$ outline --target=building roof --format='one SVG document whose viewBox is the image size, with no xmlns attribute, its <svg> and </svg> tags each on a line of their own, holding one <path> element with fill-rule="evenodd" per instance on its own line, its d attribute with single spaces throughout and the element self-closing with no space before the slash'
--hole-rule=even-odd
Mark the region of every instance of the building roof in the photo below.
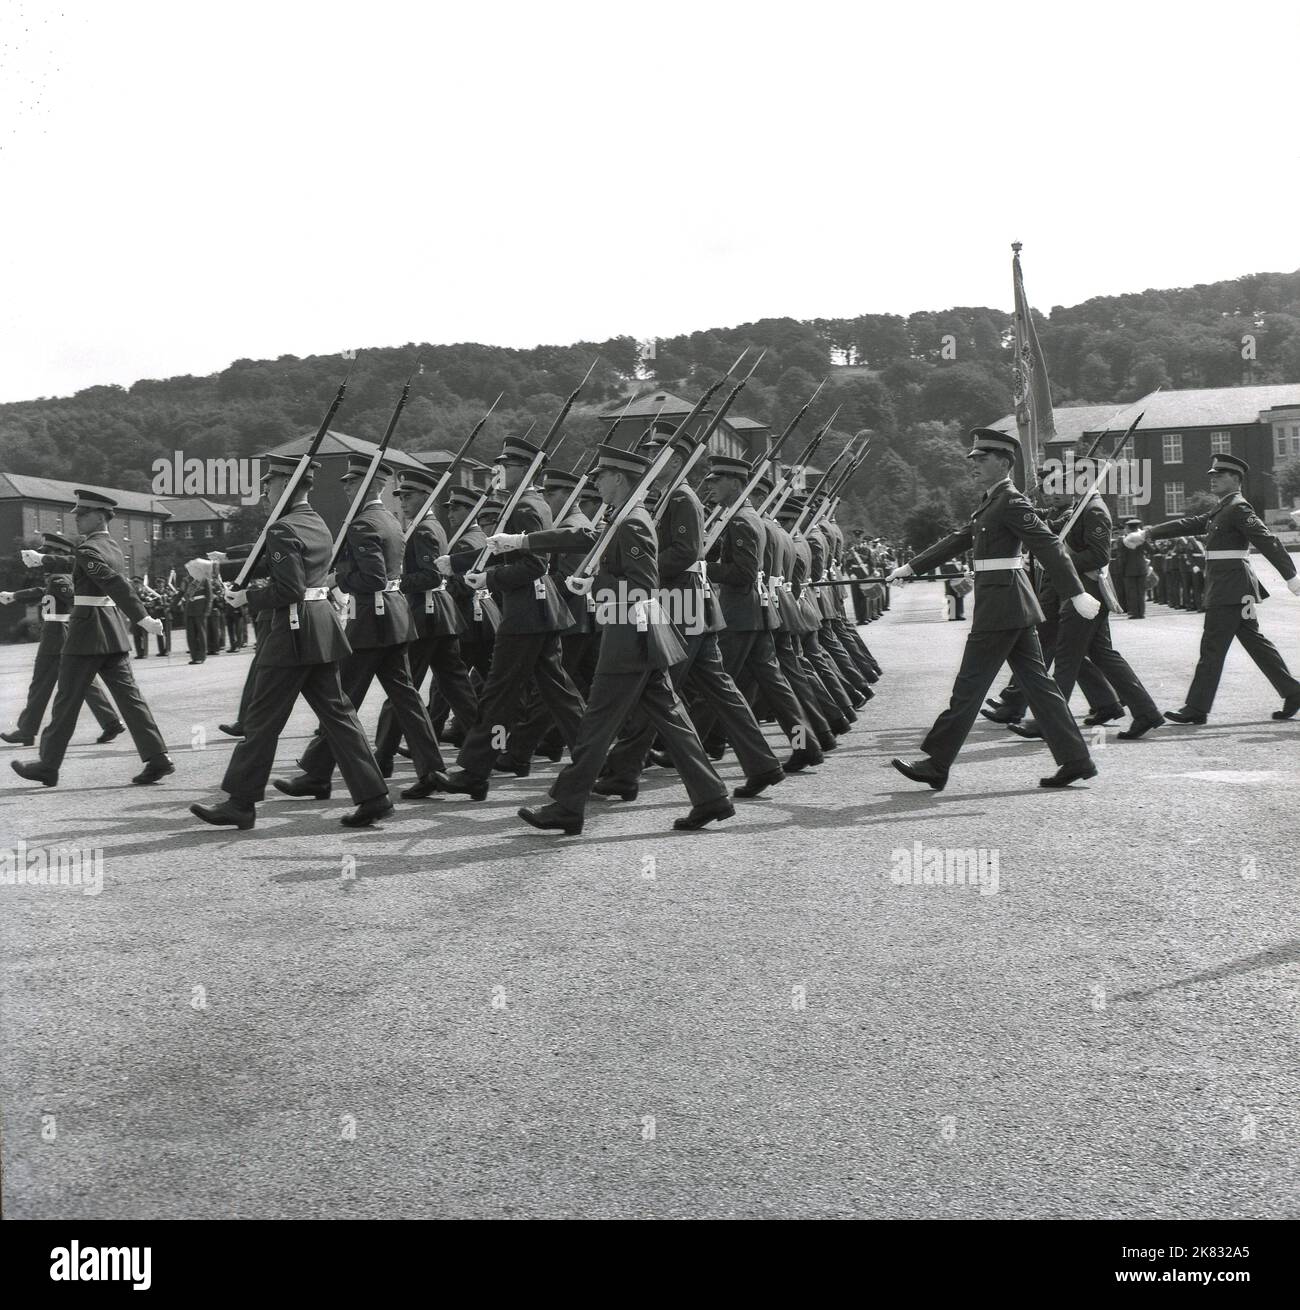
<svg viewBox="0 0 1300 1310">
<path fill-rule="evenodd" d="M 765 431 L 769 429 L 770 425 L 759 421 L 738 416 L 734 417 L 729 415 L 722 421 L 737 431 Z"/>
<path fill-rule="evenodd" d="M 228 518 L 238 512 L 240 506 L 220 503 L 198 496 L 188 497 L 159 497 L 157 503 L 170 511 L 172 523 L 203 521 Z"/>
<path fill-rule="evenodd" d="M 1113 421 L 1112 426 L 1126 428 L 1139 413 L 1143 414 L 1141 429 L 1176 430 L 1181 428 L 1220 427 L 1257 424 L 1261 421 L 1261 412 L 1274 407 L 1300 405 L 1300 383 L 1272 385 L 1159 391 L 1150 393 L 1126 408 Z"/>
<path fill-rule="evenodd" d="M 1097 432 L 1118 428 L 1122 431 L 1128 424 L 1118 422 L 1118 416 L 1124 412 L 1124 407 L 1113 404 L 1080 406 L 1053 406 L 1053 416 L 1055 431 L 1054 442 L 1061 443 L 1077 441 L 1085 432 Z M 986 427 L 1004 431 L 1014 436 L 1018 435 L 1014 411 Z"/>
<path fill-rule="evenodd" d="M 692 403 L 662 389 L 656 389 L 640 395 L 629 404 L 625 401 L 620 401 L 603 411 L 597 413 L 596 417 L 604 421 L 613 421 L 622 416 L 628 419 L 653 418 L 662 411 L 663 417 L 687 416 L 693 408 Z"/>
<path fill-rule="evenodd" d="M 415 452 L 414 458 L 430 468 L 442 469 L 454 459 L 454 452 L 438 449 Z M 486 471 L 492 467 L 467 456 L 462 461 L 462 467 L 467 467 L 475 470 Z"/>
<path fill-rule="evenodd" d="M 163 504 L 161 499 L 150 494 L 78 481 L 69 481 L 0 472 L 0 499 L 25 499 L 74 505 L 76 490 L 83 489 L 98 492 L 111 497 L 122 511 L 150 514 L 163 518 L 169 517 L 169 511 Z"/>
<path fill-rule="evenodd" d="M 318 451 L 319 456 L 332 456 L 344 454 L 359 454 L 373 457 L 378 444 L 331 429 L 327 433 Z M 269 453 L 292 456 L 304 454 L 310 446 L 315 433 L 309 433 L 273 448 Z M 399 449 L 390 446 L 385 455 L 385 461 L 397 467 L 424 468 L 424 464 L 416 458 Z"/>
</svg>

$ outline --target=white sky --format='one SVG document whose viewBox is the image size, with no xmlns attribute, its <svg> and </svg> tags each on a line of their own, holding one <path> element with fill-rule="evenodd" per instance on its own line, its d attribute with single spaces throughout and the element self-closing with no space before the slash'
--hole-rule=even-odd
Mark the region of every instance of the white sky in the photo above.
<svg viewBox="0 0 1300 1310">
<path fill-rule="evenodd" d="M 773 316 L 836 316 L 1010 302 L 1009 241 L 1022 239 L 1029 296 L 1042 309 L 1105 294 L 1184 285 L 1300 266 L 1299 5 L 1288 3 L 942 3 L 932 0 L 723 3 L 707 0 L 408 3 L 153 3 L 148 0 L 5 0 L 0 19 L 0 401 L 66 393 L 97 383 L 216 371 L 234 360 L 431 340 L 524 346 L 629 333 L 643 338 Z"/>
</svg>

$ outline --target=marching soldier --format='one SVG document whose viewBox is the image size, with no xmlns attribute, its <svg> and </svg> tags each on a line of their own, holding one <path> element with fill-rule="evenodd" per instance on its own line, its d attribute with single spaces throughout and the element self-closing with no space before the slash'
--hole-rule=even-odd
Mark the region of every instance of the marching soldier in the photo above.
<svg viewBox="0 0 1300 1310">
<path fill-rule="evenodd" d="M 255 804 L 264 799 L 280 735 L 301 693 L 319 721 L 323 737 L 338 765 L 357 809 L 340 820 L 345 827 L 367 827 L 393 811 L 393 804 L 355 710 L 342 692 L 338 661 L 351 651 L 329 597 L 326 579 L 334 544 L 327 525 L 306 499 L 318 464 L 313 463 L 297 487 L 292 504 L 268 527 L 264 551 L 268 582 L 229 594 L 230 603 L 248 606 L 255 616 L 270 612 L 270 623 L 259 639 L 256 684 L 242 724 L 246 734 L 233 750 L 221 786 L 230 799 L 216 806 L 191 805 L 191 812 L 207 823 L 246 830 L 255 826 Z M 299 460 L 287 456 L 265 455 L 261 459 L 263 499 L 270 506 L 277 504 Z"/>
<path fill-rule="evenodd" d="M 459 751 L 458 769 L 447 776 L 446 790 L 485 800 L 491 775 L 531 676 L 571 751 L 576 742 L 584 708 L 581 696 L 562 666 L 559 633 L 572 625 L 571 613 L 540 555 L 525 550 L 495 556 L 481 575 L 470 572 L 478 557 L 476 552 L 466 550 L 439 559 L 438 569 L 446 575 L 460 574 L 468 588 L 498 588 L 502 595 L 501 612 L 488 678 L 480 696 L 478 717 Z M 551 511 L 539 491 L 526 488 L 507 521 L 498 526 L 511 535 L 523 535 L 551 528 Z M 514 491 L 527 473 L 540 449 L 521 438 L 506 438 L 498 461 L 506 495 Z"/>
<path fill-rule="evenodd" d="M 536 828 L 574 835 L 582 831 L 587 801 L 619 728 L 635 709 L 645 714 L 661 734 L 690 796 L 691 812 L 674 821 L 674 829 L 693 829 L 734 816 L 735 809 L 665 671 L 684 658 L 686 652 L 656 598 L 659 578 L 655 527 L 644 505 L 637 505 L 617 527 L 591 591 L 597 596 L 601 641 L 596 671 L 570 764 L 561 771 L 550 790 L 553 803 L 536 809 L 520 808 L 518 816 Z M 650 465 L 647 457 L 604 444 L 594 477 L 603 499 L 616 511 L 627 503 Z M 493 538 L 493 550 L 578 549 L 595 543 L 595 532 L 541 531 L 536 534 L 507 534 Z"/>
<path fill-rule="evenodd" d="M 41 567 L 46 574 L 43 585 L 12 592 L 0 592 L 0 604 L 39 602 L 42 623 L 33 671 L 25 705 L 14 731 L 0 734 L 0 739 L 15 745 L 30 746 L 34 744 L 46 708 L 58 682 L 60 660 L 65 641 L 73 596 L 72 573 L 74 545 L 60 534 L 44 532 L 42 552 L 23 550 L 23 559 L 30 567 Z M 97 742 L 104 745 L 127 730 L 106 695 L 99 680 L 95 679 L 87 685 L 85 699 L 102 730 Z"/>
<path fill-rule="evenodd" d="M 160 630 L 159 620 L 149 617 L 124 576 L 124 555 L 105 527 L 115 513 L 116 501 L 98 492 L 77 489 L 74 513 L 80 539 L 73 552 L 71 608 L 59 666 L 57 689 L 50 721 L 40 739 L 39 762 L 27 764 L 12 762 L 13 770 L 24 778 L 54 787 L 84 699 L 96 676 L 102 678 L 146 768 L 131 780 L 137 784 L 152 784 L 175 770 L 151 713 L 133 678 L 127 619 L 155 633 Z"/>
<path fill-rule="evenodd" d="M 922 744 L 925 758 L 909 763 L 897 758 L 890 762 L 902 775 L 939 791 L 945 787 L 951 767 L 976 718 L 981 703 L 1003 662 L 1009 662 L 1059 767 L 1056 774 L 1039 780 L 1042 787 L 1062 787 L 1096 775 L 1097 770 L 1059 689 L 1045 669 L 1035 627 L 1044 617 L 1023 569 L 1022 544 L 1030 546 L 1053 578 L 1057 592 L 1087 620 L 1095 619 L 1101 607 L 1087 592 L 1059 541 L 1010 480 L 1019 446 L 1015 438 L 997 430 L 975 429 L 968 458 L 975 460 L 976 476 L 986 490 L 967 527 L 935 544 L 891 573 L 891 581 L 924 572 L 973 548 L 976 582 L 973 618 L 949 708 L 941 714 Z"/>
<path fill-rule="evenodd" d="M 1256 605 L 1268 595 L 1248 564 L 1252 544 L 1279 570 L 1292 593 L 1300 596 L 1300 580 L 1294 560 L 1240 492 L 1250 465 L 1232 454 L 1216 454 L 1209 471 L 1211 493 L 1220 498 L 1218 506 L 1207 514 L 1187 517 L 1129 533 L 1124 544 L 1135 551 L 1151 541 L 1176 536 L 1205 536 L 1205 622 L 1198 663 L 1185 705 L 1179 711 L 1167 711 L 1163 717 L 1178 724 L 1204 724 L 1211 710 L 1229 647 L 1236 638 L 1283 699 L 1282 708 L 1271 715 L 1276 720 L 1291 719 L 1300 709 L 1300 683 L 1293 677 L 1275 646 L 1260 630 L 1255 614 Z"/>
<path fill-rule="evenodd" d="M 406 548 L 399 523 L 383 503 L 382 492 L 394 470 L 381 462 L 368 489 L 368 498 L 349 523 L 337 563 L 336 585 L 349 596 L 349 615 L 345 635 L 350 649 L 341 662 L 339 673 L 343 691 L 354 710 L 360 708 L 373 681 L 378 678 L 411 750 L 420 779 L 401 793 L 404 799 L 418 799 L 441 789 L 444 766 L 427 710 L 411 679 L 407 648 L 415 633 L 408 596 L 401 591 L 400 577 Z M 287 795 L 328 799 L 336 758 L 328 738 L 323 734 L 312 739 L 299 762 L 301 773 L 290 779 L 274 779 L 276 789 Z M 349 498 L 356 494 L 372 462 L 370 457 L 353 455 L 341 480 Z M 382 776 L 391 776 L 392 759 L 378 758 Z"/>
<path fill-rule="evenodd" d="M 418 694 L 426 675 L 432 668 L 435 686 L 461 723 L 472 723 L 477 715 L 477 697 L 461 655 L 460 640 L 468 625 L 435 562 L 447 550 L 447 535 L 431 509 L 416 525 L 406 543 L 401 588 L 408 597 L 417 634 L 408 649 L 411 677 Z M 408 528 L 437 483 L 437 476 L 427 470 L 405 469 L 400 473 L 397 493 Z M 403 733 L 390 701 L 381 710 L 376 733 L 376 755 L 382 768 L 391 766 Z"/>
<path fill-rule="evenodd" d="M 184 614 L 188 648 L 190 656 L 188 663 L 192 665 L 204 663 L 208 652 L 208 615 L 212 607 L 214 593 L 210 570 L 203 567 L 207 561 L 196 560 L 187 563 L 186 568 L 190 575 L 184 587 Z"/>
</svg>

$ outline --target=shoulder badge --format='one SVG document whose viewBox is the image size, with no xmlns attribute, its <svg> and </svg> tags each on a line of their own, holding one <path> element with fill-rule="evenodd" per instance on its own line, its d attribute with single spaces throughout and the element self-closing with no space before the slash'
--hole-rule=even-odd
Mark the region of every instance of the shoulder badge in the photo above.
<svg viewBox="0 0 1300 1310">
<path fill-rule="evenodd" d="M 1026 525 L 1030 525 L 1034 523 L 1036 516 L 1032 511 L 1024 513 L 1023 518 L 1023 523 Z"/>
<path fill-rule="evenodd" d="M 273 562 L 278 562 L 284 558 L 283 552 L 279 551 L 275 551 L 272 556 Z"/>
<path fill-rule="evenodd" d="M 640 547 L 636 545 L 631 545 L 629 552 L 632 557 L 639 557 L 641 553 Z"/>
<path fill-rule="evenodd" d="M 677 530 L 679 534 L 684 535 L 687 533 L 687 526 L 684 524 L 679 525 Z"/>
</svg>

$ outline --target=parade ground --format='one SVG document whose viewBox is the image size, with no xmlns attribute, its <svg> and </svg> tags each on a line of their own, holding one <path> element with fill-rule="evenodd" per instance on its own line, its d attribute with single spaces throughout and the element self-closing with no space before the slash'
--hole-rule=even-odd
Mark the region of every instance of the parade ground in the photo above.
<svg viewBox="0 0 1300 1310">
<path fill-rule="evenodd" d="M 896 586 L 891 610 L 862 633 L 887 673 L 852 731 L 829 758 L 700 833 L 670 830 L 689 805 L 676 776 L 650 769 L 636 803 L 594 800 L 581 838 L 535 833 L 514 812 L 543 800 L 557 764 L 494 782 L 488 801 L 406 801 L 375 831 L 342 829 L 349 801 L 267 799 L 251 832 L 210 829 L 188 815 L 192 801 L 212 802 L 234 743 L 216 728 L 234 717 L 249 651 L 188 667 L 183 649 L 133 664 L 177 765 L 159 786 L 130 786 L 140 766 L 127 736 L 102 747 L 86 710 L 55 790 L 0 775 L 0 845 L 19 855 L 77 847 L 102 882 L 0 885 L 4 1216 L 20 1218 L 431 1217 L 1295 1217 L 1300 1189 L 1300 920 L 1296 898 L 1300 721 L 1270 721 L 1280 702 L 1238 646 L 1233 648 L 1209 725 L 1164 728 L 1129 744 L 1107 729 L 1090 737 L 1100 776 L 1057 793 L 1036 785 L 1054 766 L 1046 749 L 980 719 L 942 794 L 908 783 L 888 766 L 891 755 L 911 756 L 949 694 L 969 623 L 945 622 L 939 583 Z M 1152 606 L 1145 621 L 1115 621 L 1115 640 L 1164 710 L 1180 707 L 1195 663 L 1203 616 Z M 1300 667 L 1300 604 L 1263 562 L 1262 630 Z M 0 647 L 0 718 L 13 727 L 36 647 Z M 278 775 L 287 776 L 313 725 L 301 702 L 282 741 Z M 732 756 L 719 767 L 732 786 L 742 779 Z M 395 785 L 414 778 L 399 758 Z"/>
</svg>

